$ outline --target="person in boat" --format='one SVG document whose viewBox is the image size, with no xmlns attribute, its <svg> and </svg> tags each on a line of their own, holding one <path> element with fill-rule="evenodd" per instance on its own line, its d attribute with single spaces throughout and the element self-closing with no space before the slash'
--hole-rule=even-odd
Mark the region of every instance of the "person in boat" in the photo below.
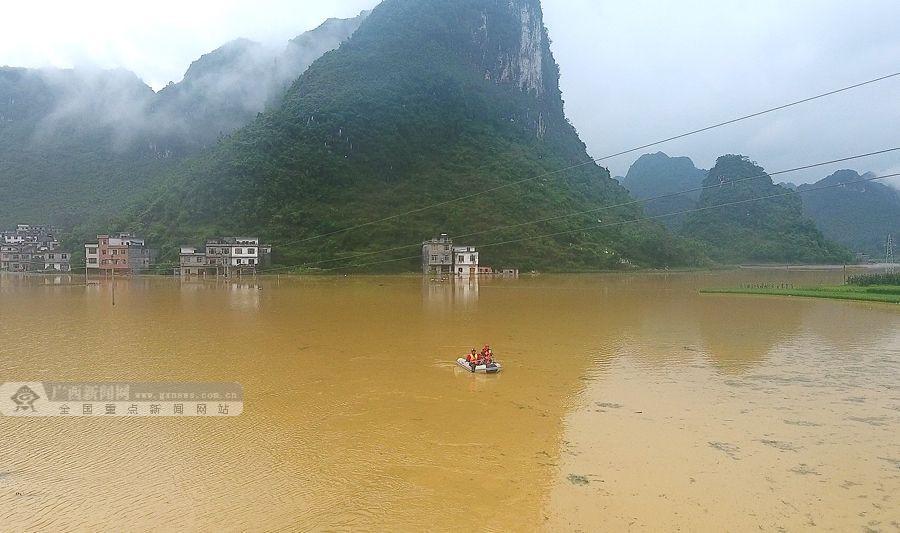
<svg viewBox="0 0 900 533">
<path fill-rule="evenodd" d="M 466 362 L 471 366 L 473 370 L 480 364 L 479 359 L 480 358 L 475 348 L 473 348 L 470 354 L 467 354 L 466 358 Z"/>
<path fill-rule="evenodd" d="M 493 363 L 493 354 L 490 346 L 486 344 L 483 348 L 480 355 L 480 359 L 485 365 L 489 365 Z"/>
</svg>

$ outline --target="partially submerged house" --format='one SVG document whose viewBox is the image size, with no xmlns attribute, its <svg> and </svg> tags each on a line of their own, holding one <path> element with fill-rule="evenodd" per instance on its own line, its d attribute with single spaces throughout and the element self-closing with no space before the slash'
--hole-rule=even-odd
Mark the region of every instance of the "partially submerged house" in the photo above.
<svg viewBox="0 0 900 533">
<path fill-rule="evenodd" d="M 458 276 L 464 277 L 477 276 L 479 272 L 479 255 L 475 247 L 469 246 L 459 246 L 453 248 L 454 262 L 454 273 Z"/>
<path fill-rule="evenodd" d="M 422 259 L 423 273 L 426 275 L 433 275 L 437 276 L 450 275 L 453 271 L 453 246 L 452 239 L 446 234 L 442 234 L 438 237 L 424 242 L 422 246 Z"/>
<path fill-rule="evenodd" d="M 59 250 L 59 241 L 54 237 L 55 229 L 48 225 L 40 225 L 18 224 L 15 230 L 4 231 L 0 232 L 0 270 L 12 272 L 71 272 L 70 253 Z"/>
<path fill-rule="evenodd" d="M 454 246 L 451 238 L 446 233 L 422 243 L 422 262 L 423 274 L 440 277 L 451 274 L 465 277 L 480 275 L 479 262 L 479 254 L 474 246 Z"/>
<path fill-rule="evenodd" d="M 268 267 L 271 263 L 272 246 L 267 244 L 260 244 L 260 239 L 256 237 L 227 237 L 207 240 L 203 249 L 187 245 L 181 246 L 179 263 L 181 276 L 218 275 L 228 276 L 232 274 L 255 273 L 260 269 Z"/>
<path fill-rule="evenodd" d="M 86 268 L 88 272 L 92 271 L 107 274 L 115 273 L 126 274 L 139 274 L 150 270 L 156 256 L 156 251 L 147 246 L 145 239 L 129 233 L 119 233 L 117 234 L 102 234 L 97 236 L 97 243 L 85 243 L 85 254 Z"/>
</svg>

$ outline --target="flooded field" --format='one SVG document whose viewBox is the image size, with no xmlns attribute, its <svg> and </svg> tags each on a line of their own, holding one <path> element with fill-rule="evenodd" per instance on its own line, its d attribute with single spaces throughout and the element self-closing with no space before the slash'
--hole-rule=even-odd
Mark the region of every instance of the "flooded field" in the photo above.
<svg viewBox="0 0 900 533">
<path fill-rule="evenodd" d="M 262 278 L 237 284 L 149 278 L 117 281 L 114 307 L 110 282 L 84 286 L 82 277 L 0 277 L 0 381 L 198 381 L 242 383 L 245 397 L 244 414 L 231 418 L 0 418 L 0 530 L 475 530 L 514 531 L 545 530 L 900 530 L 900 305 L 784 298 L 698 294 L 697 288 L 752 282 L 840 283 L 842 272 L 764 270 L 720 273 L 554 276 L 433 284 L 416 277 Z M 474 376 L 453 365 L 457 356 L 490 341 L 505 370 L 498 376 Z"/>
</svg>

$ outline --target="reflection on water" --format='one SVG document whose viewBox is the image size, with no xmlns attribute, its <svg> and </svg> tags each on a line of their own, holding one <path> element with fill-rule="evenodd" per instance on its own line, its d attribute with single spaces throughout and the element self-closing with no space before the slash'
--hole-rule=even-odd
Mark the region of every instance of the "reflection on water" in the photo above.
<svg viewBox="0 0 900 533">
<path fill-rule="evenodd" d="M 307 529 L 467 530 L 602 529 L 890 529 L 900 487 L 897 424 L 900 417 L 900 311 L 895 306 L 781 298 L 699 295 L 696 288 L 750 282 L 840 281 L 841 272 L 765 272 L 560 276 L 434 282 L 416 277 L 262 278 L 241 284 L 161 278 L 118 279 L 114 290 L 108 279 L 86 287 L 78 276 L 59 283 L 40 277 L 0 276 L 0 374 L 23 380 L 239 381 L 247 395 L 243 416 L 226 420 L 128 419 L 0 419 L 0 431 L 16 438 L 0 446 L 0 523 L 13 529 L 213 529 L 224 523 L 236 530 Z M 455 357 L 490 341 L 506 370 L 499 376 L 473 376 L 454 365 Z"/>
<path fill-rule="evenodd" d="M 422 291 L 425 308 L 430 311 L 451 311 L 455 309 L 465 309 L 472 308 L 478 302 L 479 290 L 479 277 L 469 277 L 467 278 L 453 278 L 438 280 L 423 278 L 422 285 Z"/>
<path fill-rule="evenodd" d="M 691 306 L 692 323 L 696 324 L 700 337 L 699 346 L 715 365 L 726 373 L 739 374 L 752 369 L 764 361 L 778 345 L 795 335 L 802 319 L 802 312 L 808 307 L 804 301 L 788 299 L 767 300 L 763 298 L 727 298 L 727 305 L 723 305 L 723 299 L 715 295 L 698 299 L 697 305 Z"/>
</svg>

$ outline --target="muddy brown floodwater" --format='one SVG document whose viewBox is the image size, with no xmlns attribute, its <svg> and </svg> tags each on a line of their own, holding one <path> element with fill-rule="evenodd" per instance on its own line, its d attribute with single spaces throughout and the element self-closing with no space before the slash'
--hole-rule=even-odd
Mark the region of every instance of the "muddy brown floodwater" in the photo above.
<svg viewBox="0 0 900 533">
<path fill-rule="evenodd" d="M 898 530 L 900 525 L 900 305 L 697 293 L 698 288 L 765 280 L 804 283 L 840 281 L 840 272 L 741 271 L 720 273 L 554 276 L 461 283 L 430 283 L 416 277 L 267 278 L 236 284 L 157 278 L 118 280 L 114 308 L 109 282 L 85 287 L 80 278 L 2 276 L 0 285 L 0 381 L 238 381 L 244 386 L 244 414 L 233 418 L 0 418 L 0 527 L 3 531 L 108 530 L 531 530 Z M 488 341 L 506 368 L 499 376 L 473 376 L 454 366 L 455 357 Z"/>
</svg>

